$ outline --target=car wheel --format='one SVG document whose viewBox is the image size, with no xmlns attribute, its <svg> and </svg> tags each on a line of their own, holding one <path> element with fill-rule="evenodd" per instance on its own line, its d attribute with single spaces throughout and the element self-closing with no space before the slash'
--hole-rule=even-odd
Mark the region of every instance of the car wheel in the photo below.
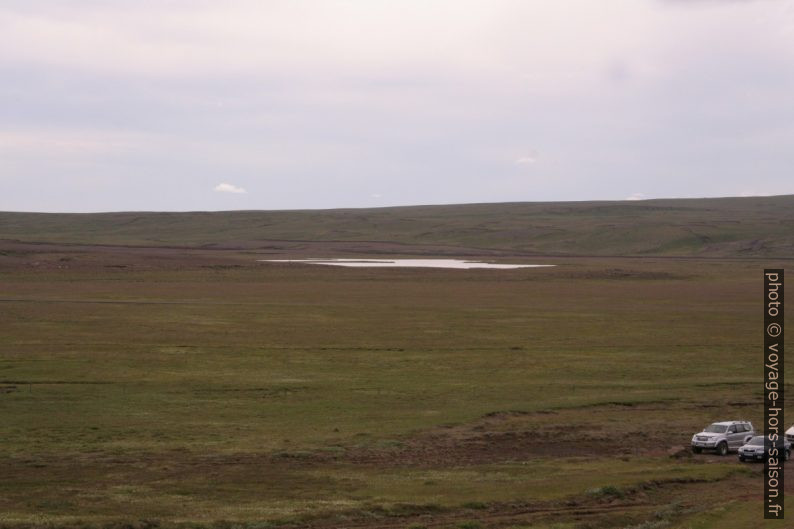
<svg viewBox="0 0 794 529">
<path fill-rule="evenodd" d="M 699 454 L 702 452 L 702 448 L 700 447 L 694 447 L 693 445 L 692 449 L 693 453 L 698 454 Z"/>
<path fill-rule="evenodd" d="M 740 462 L 744 462 L 745 460 L 744 456 L 739 456 L 739 458 L 738 458 Z"/>
<path fill-rule="evenodd" d="M 718 444 L 717 449 L 717 454 L 721 456 L 726 456 L 728 453 L 728 447 L 727 443 L 723 442 L 722 442 Z"/>
</svg>

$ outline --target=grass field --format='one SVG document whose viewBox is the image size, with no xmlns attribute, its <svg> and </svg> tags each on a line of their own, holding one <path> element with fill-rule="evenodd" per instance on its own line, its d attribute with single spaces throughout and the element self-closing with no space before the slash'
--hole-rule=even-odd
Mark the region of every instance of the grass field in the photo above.
<svg viewBox="0 0 794 529">
<path fill-rule="evenodd" d="M 208 246 L 231 248 L 295 247 L 297 242 L 334 242 L 367 243 L 370 252 L 395 251 L 429 254 L 448 253 L 458 254 L 471 248 L 500 250 L 518 253 L 613 256 L 618 255 L 689 255 L 735 257 L 794 258 L 794 195 L 785 196 L 700 199 L 666 199 L 637 201 L 480 204 L 325 210 L 156 213 L 53 214 L 35 213 L 0 213 L 0 238 L 32 241 L 134 245 Z M 411 244 L 411 248 L 392 247 Z M 361 243 L 353 247 L 361 252 Z"/>
<path fill-rule="evenodd" d="M 360 269 L 257 263 L 259 252 L 63 246 L 7 242 L 0 257 L 0 414 L 3 418 L 3 442 L 0 449 L 0 523 L 4 526 L 366 527 L 731 528 L 761 527 L 761 467 L 711 455 L 693 456 L 684 451 L 692 434 L 712 420 L 746 418 L 760 424 L 759 302 L 762 266 L 784 266 L 786 262 L 718 259 L 518 258 L 510 260 L 556 264 L 555 268 L 507 270 Z"/>
</svg>

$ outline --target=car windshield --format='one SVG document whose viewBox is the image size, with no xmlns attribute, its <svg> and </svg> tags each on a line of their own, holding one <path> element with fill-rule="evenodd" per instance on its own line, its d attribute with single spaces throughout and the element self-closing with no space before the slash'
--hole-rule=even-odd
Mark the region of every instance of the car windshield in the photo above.
<svg viewBox="0 0 794 529">
<path fill-rule="evenodd" d="M 748 444 L 750 445 L 763 446 L 764 444 L 764 436 L 755 436 L 750 440 Z"/>
<path fill-rule="evenodd" d="M 727 425 L 713 424 L 709 426 L 703 431 L 710 433 L 725 433 L 727 429 Z"/>
</svg>

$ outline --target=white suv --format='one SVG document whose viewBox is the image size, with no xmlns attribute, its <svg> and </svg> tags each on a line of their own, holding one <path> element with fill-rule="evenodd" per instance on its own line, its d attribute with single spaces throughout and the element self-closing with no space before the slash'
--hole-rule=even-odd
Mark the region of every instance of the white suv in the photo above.
<svg viewBox="0 0 794 529">
<path fill-rule="evenodd" d="M 704 450 L 714 450 L 721 456 L 727 455 L 729 451 L 736 451 L 750 440 L 755 434 L 754 428 L 750 422 L 746 421 L 728 421 L 724 422 L 716 422 L 707 427 L 701 432 L 694 435 L 691 442 L 692 451 L 696 453 L 700 453 Z"/>
</svg>

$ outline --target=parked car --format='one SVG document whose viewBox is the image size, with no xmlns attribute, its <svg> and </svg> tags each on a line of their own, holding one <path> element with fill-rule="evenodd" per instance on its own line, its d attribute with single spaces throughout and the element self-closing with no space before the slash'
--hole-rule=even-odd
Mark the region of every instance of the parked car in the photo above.
<svg viewBox="0 0 794 529">
<path fill-rule="evenodd" d="M 760 436 L 755 436 L 746 444 L 739 448 L 738 453 L 738 457 L 740 461 L 753 460 L 765 460 L 768 456 L 768 449 L 765 444 L 765 436 L 759 435 Z M 784 452 L 780 458 L 785 461 L 788 461 L 790 456 L 792 443 L 787 440 L 784 440 Z"/>
<path fill-rule="evenodd" d="M 691 443 L 693 453 L 700 453 L 704 450 L 714 450 L 721 456 L 727 455 L 729 451 L 736 451 L 750 440 L 756 434 L 752 425 L 749 421 L 727 421 L 723 422 L 717 422 L 710 425 L 701 432 L 693 435 Z"/>
</svg>

